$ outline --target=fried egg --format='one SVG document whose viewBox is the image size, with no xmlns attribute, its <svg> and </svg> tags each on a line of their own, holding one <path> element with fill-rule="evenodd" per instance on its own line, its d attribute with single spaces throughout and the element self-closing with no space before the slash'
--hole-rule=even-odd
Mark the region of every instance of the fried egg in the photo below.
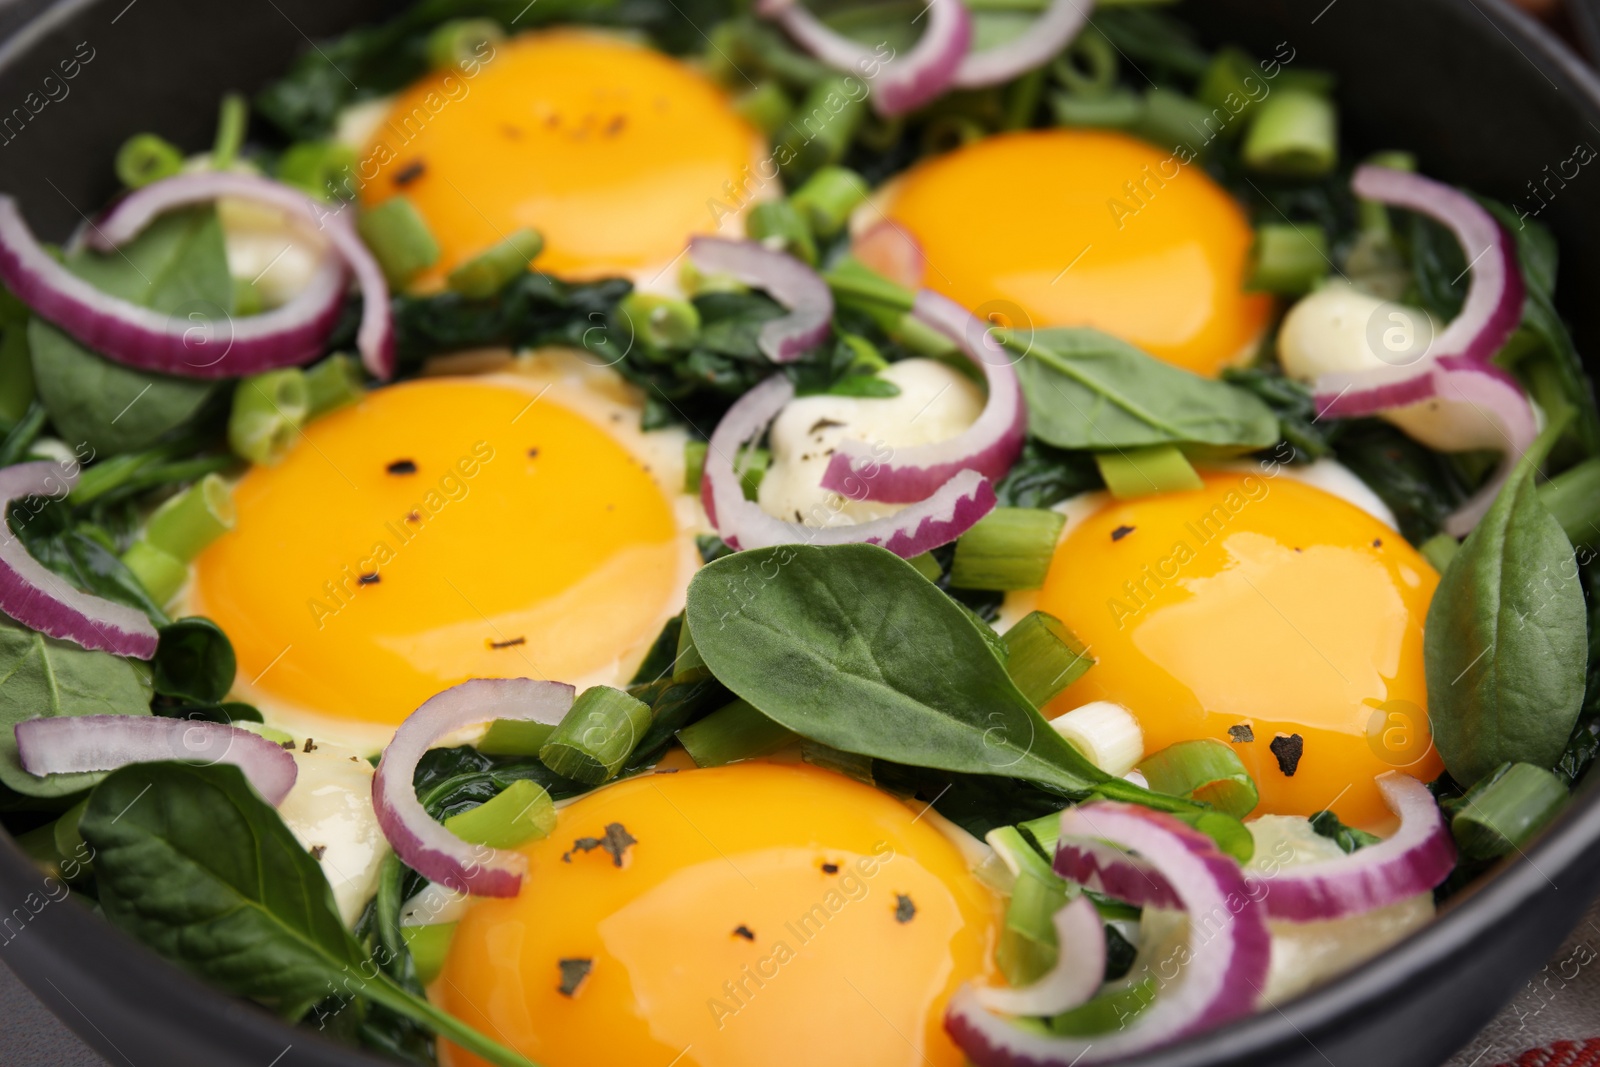
<svg viewBox="0 0 1600 1067">
<path fill-rule="evenodd" d="M 1422 652 L 1423 626 L 1438 574 L 1385 520 L 1363 509 L 1373 503 L 1326 468 L 1304 479 L 1288 466 L 1203 472 L 1203 489 L 1121 501 L 1097 493 L 1076 499 L 1043 588 L 1036 595 L 1012 600 L 1007 615 L 1035 607 L 1057 616 L 1086 643 L 1097 664 L 1044 708 L 1050 718 L 1098 700 L 1120 704 L 1139 720 L 1147 755 L 1182 740 L 1209 738 L 1230 744 L 1258 785 L 1261 814 L 1310 815 L 1329 808 L 1348 824 L 1382 830 L 1393 822 L 1373 779 L 1395 769 L 1429 782 L 1443 769 L 1431 742 Z M 1312 482 L 1350 493 L 1348 500 Z"/>
<path fill-rule="evenodd" d="M 1197 165 L 1133 137 L 1108 131 L 1057 129 L 996 135 L 915 165 L 858 212 L 853 224 L 861 232 L 886 220 L 919 241 L 927 261 L 923 284 L 986 318 L 1014 327 L 1091 326 L 1119 337 L 1172 364 L 1210 377 L 1254 350 L 1273 308 L 1270 297 L 1243 291 L 1253 232 L 1242 207 Z"/>
<path fill-rule="evenodd" d="M 473 900 L 455 934 L 444 969 L 430 992 L 446 1010 L 548 1067 L 657 1064 L 685 1067 L 811 1067 L 959 1067 L 965 1059 L 941 1028 L 944 1003 L 960 983 L 989 975 L 1002 901 L 973 877 L 959 847 L 909 807 L 868 785 L 808 765 L 757 763 L 636 777 L 564 806 L 552 836 L 524 847 L 530 869 L 518 898 Z M 447 1045 L 442 1060 L 450 1067 L 479 1065 L 479 1059 Z"/>
<path fill-rule="evenodd" d="M 685 587 L 699 561 L 692 538 L 699 521 L 695 500 L 683 494 L 682 432 L 639 432 L 640 397 L 608 370 L 587 365 L 577 354 L 551 352 L 509 361 L 495 374 L 419 379 L 375 390 L 358 403 L 314 421 L 280 465 L 253 467 L 236 486 L 237 524 L 197 558 L 184 610 L 213 618 L 231 637 L 239 662 L 236 696 L 259 706 L 269 721 L 298 737 L 337 740 L 368 753 L 383 745 L 397 724 L 431 695 L 471 677 L 533 677 L 587 684 L 624 684 L 667 619 L 682 609 Z"/>
<path fill-rule="evenodd" d="M 749 203 L 779 193 L 775 171 L 763 182 L 764 138 L 735 111 L 725 93 L 701 73 L 669 56 L 611 35 L 578 28 L 526 34 L 502 43 L 461 69 L 435 72 L 397 95 L 367 135 L 357 168 L 362 203 L 370 207 L 402 193 L 416 206 L 441 246 L 440 273 L 462 264 L 524 226 L 540 231 L 545 243 L 537 269 L 573 280 L 617 275 L 659 283 L 693 234 L 743 235 L 742 212 Z"/>
</svg>

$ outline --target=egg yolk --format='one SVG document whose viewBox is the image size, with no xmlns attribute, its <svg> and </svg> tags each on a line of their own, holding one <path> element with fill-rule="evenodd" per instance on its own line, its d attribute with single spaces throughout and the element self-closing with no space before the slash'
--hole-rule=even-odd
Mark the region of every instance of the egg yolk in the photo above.
<svg viewBox="0 0 1600 1067">
<path fill-rule="evenodd" d="M 236 488 L 237 523 L 198 558 L 190 604 L 228 632 L 237 654 L 240 681 L 269 698 L 347 719 L 394 724 L 443 689 L 472 677 L 579 679 L 652 639 L 679 585 L 680 550 L 672 506 L 637 460 L 604 429 L 532 388 L 507 380 L 425 379 L 374 391 L 358 403 L 313 422 L 280 465 L 253 467 Z"/>
<path fill-rule="evenodd" d="M 993 136 L 913 167 L 892 187 L 882 211 L 919 242 L 928 260 L 923 283 L 982 316 L 1012 327 L 1095 326 L 1168 362 L 1213 377 L 1256 343 L 1272 307 L 1270 297 L 1242 291 L 1253 234 L 1240 206 L 1201 169 L 1140 140 L 1112 132 L 1060 129 Z"/>
<path fill-rule="evenodd" d="M 1057 548 L 1038 607 L 1059 617 L 1087 644 L 1097 663 L 1046 708 L 1051 716 L 1099 699 L 1128 707 L 1142 726 L 1147 755 L 1183 740 L 1210 738 L 1229 744 L 1259 786 L 1259 814 L 1309 815 L 1331 808 L 1347 824 L 1378 829 L 1391 823 L 1374 778 L 1397 769 L 1428 782 L 1443 770 L 1428 729 L 1422 630 L 1438 574 L 1401 536 L 1352 504 L 1305 484 L 1253 474 L 1208 474 L 1201 490 L 1108 504 L 1072 530 Z"/>
<path fill-rule="evenodd" d="M 907 806 L 869 786 L 810 766 L 748 763 L 721 768 L 648 775 L 609 787 L 562 810 L 554 834 L 525 848 L 530 867 L 518 898 L 475 900 L 455 934 L 444 970 L 430 992 L 448 1011 L 547 1067 L 635 1067 L 646 1064 L 711 1067 L 960 1067 L 965 1059 L 941 1028 L 944 1004 L 959 984 L 988 975 L 1000 902 L 971 876 L 959 849 Z M 620 854 L 592 845 L 614 826 L 633 840 Z M 445 1063 L 459 1067 L 483 1062 L 451 1047 Z"/>
<path fill-rule="evenodd" d="M 416 206 L 442 248 L 440 268 L 447 271 L 526 226 L 541 232 L 545 242 L 538 268 L 573 279 L 665 267 L 683 251 L 689 236 L 718 230 L 717 203 L 749 181 L 759 142 L 757 131 L 733 110 L 722 90 L 698 72 L 658 52 L 599 33 L 568 30 L 528 34 L 493 46 L 487 56 L 460 69 L 432 74 L 400 94 L 359 163 L 362 203 L 371 206 L 402 193 Z"/>
</svg>

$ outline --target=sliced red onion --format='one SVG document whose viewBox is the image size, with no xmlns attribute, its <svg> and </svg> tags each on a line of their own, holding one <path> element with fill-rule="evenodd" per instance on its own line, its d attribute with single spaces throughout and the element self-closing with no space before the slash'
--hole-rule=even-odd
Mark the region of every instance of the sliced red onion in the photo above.
<svg viewBox="0 0 1600 1067">
<path fill-rule="evenodd" d="M 913 312 L 917 318 L 949 336 L 985 375 L 989 399 L 976 421 L 960 435 L 943 441 L 895 450 L 888 462 L 876 459 L 873 443 L 848 438 L 839 443 L 820 482 L 823 487 L 841 493 L 854 484 L 862 487 L 862 499 L 899 503 L 925 499 L 962 471 L 975 471 L 996 482 L 1003 478 L 1020 455 L 1026 437 L 1027 411 L 1014 365 L 1015 357 L 992 337 L 989 328 L 956 303 L 928 290 L 918 293 Z"/>
<path fill-rule="evenodd" d="M 335 258 L 326 258 L 305 288 L 287 304 L 264 314 L 202 324 L 149 309 L 105 293 L 68 271 L 39 245 L 10 196 L 0 196 L 0 280 L 34 311 L 88 347 L 117 362 L 154 372 L 197 378 L 232 377 L 308 362 L 317 356 L 337 321 L 343 301 L 344 268 Z"/>
<path fill-rule="evenodd" d="M 130 764 L 164 761 L 182 761 L 212 765 L 223 763 L 237 766 L 267 802 L 277 807 L 294 786 L 298 771 L 294 757 L 280 745 L 250 731 L 213 722 L 156 716 L 98 715 L 93 716 L 38 718 L 18 723 L 14 728 L 22 769 L 33 775 L 111 771 Z"/>
<path fill-rule="evenodd" d="M 927 264 L 925 255 L 919 243 L 897 223 L 887 219 L 874 225 L 852 240 L 851 253 L 864 265 L 891 281 L 908 289 L 919 290 L 923 287 Z"/>
<path fill-rule="evenodd" d="M 1263 902 L 1270 918 L 1299 922 L 1339 919 L 1397 903 L 1438 886 L 1455 866 L 1455 848 L 1439 808 L 1425 785 L 1401 772 L 1389 772 L 1376 779 L 1387 805 L 1401 820 L 1399 828 L 1391 837 L 1338 859 L 1280 868 L 1273 874 L 1250 871 L 1244 875 L 1255 897 Z M 1059 845 L 1055 861 L 1056 871 L 1071 881 L 1137 906 L 1180 908 L 1180 895 L 1152 864 L 1096 840 L 1063 841 Z"/>
<path fill-rule="evenodd" d="M 744 497 L 741 479 L 733 460 L 743 446 L 759 438 L 776 416 L 794 397 L 794 385 L 778 373 L 745 394 L 726 413 L 709 442 L 701 485 L 702 500 L 709 519 L 725 542 L 735 549 L 752 549 L 788 544 L 831 545 L 849 543 L 874 543 L 907 559 L 956 539 L 995 507 L 996 497 L 990 482 L 973 470 L 961 471 L 927 497 L 888 517 L 858 524 L 817 528 L 778 520 Z"/>
<path fill-rule="evenodd" d="M 1469 368 L 1442 367 L 1437 375 L 1439 399 L 1446 404 L 1466 405 L 1496 428 L 1505 441 L 1502 461 L 1487 482 L 1445 520 L 1444 529 L 1454 537 L 1465 537 L 1487 513 L 1503 486 L 1539 433 L 1538 421 L 1531 404 L 1519 385 L 1508 373 L 1493 365 Z M 1468 417 L 1464 415 L 1457 422 L 1466 422 Z"/>
<path fill-rule="evenodd" d="M 273 207 L 325 237 L 354 274 L 364 300 L 356 344 L 367 370 L 382 381 L 392 377 L 394 366 L 394 337 L 388 287 L 379 264 L 357 234 L 346 204 L 334 208 L 291 187 L 260 177 L 242 173 L 209 171 L 175 176 L 135 190 L 116 203 L 85 235 L 86 244 L 106 252 L 128 242 L 158 216 L 177 207 L 226 198 L 246 200 Z M 252 319 L 246 318 L 234 324 L 236 348 L 238 330 Z"/>
<path fill-rule="evenodd" d="M 155 655 L 158 633 L 143 611 L 78 590 L 33 558 L 4 520 L 4 512 L 14 500 L 30 497 L 63 497 L 77 481 L 77 470 L 68 472 L 54 462 L 42 461 L 15 465 L 0 470 L 0 611 L 29 627 L 54 638 L 70 641 L 88 649 L 148 660 Z"/>
<path fill-rule="evenodd" d="M 373 801 L 380 828 L 401 860 L 428 879 L 457 890 L 483 896 L 511 897 L 517 895 L 527 863 L 522 854 L 468 843 L 430 817 L 416 796 L 413 773 L 424 754 L 441 739 L 466 728 L 499 719 L 557 724 L 573 703 L 575 689 L 568 684 L 522 679 L 472 679 L 444 691 L 426 701 L 402 723 L 384 752 L 373 780 Z"/>
<path fill-rule="evenodd" d="M 1008 82 L 1051 61 L 1067 47 L 1088 21 L 1094 0 L 1052 0 L 1050 6 L 1020 36 L 1004 44 L 965 55 L 956 71 L 952 84 L 961 88 L 981 88 Z"/>
<path fill-rule="evenodd" d="M 1148 1008 L 1126 1029 L 1086 1039 L 1045 1035 L 1016 1026 L 1009 1018 L 986 1009 L 972 986 L 963 987 L 950 1002 L 944 1023 L 956 1042 L 979 1067 L 1087 1067 L 1163 1046 L 1252 1013 L 1265 983 L 1270 957 L 1270 938 L 1264 909 L 1252 899 L 1238 865 L 1216 849 L 1211 839 L 1167 815 L 1133 805 L 1102 802 L 1065 809 L 1062 818 L 1063 837 L 1105 839 L 1138 853 L 1176 889 L 1179 900 L 1191 917 L 1188 942 L 1183 951 L 1183 979 L 1162 989 Z"/>
<path fill-rule="evenodd" d="M 758 242 L 696 236 L 690 241 L 689 256 L 701 271 L 731 276 L 742 283 L 763 289 L 791 314 L 764 324 L 757 341 L 763 353 L 775 363 L 793 362 L 827 338 L 833 313 L 833 296 L 825 281 L 797 258 L 768 248 Z"/>
<path fill-rule="evenodd" d="M 1106 962 L 1106 943 L 1103 925 L 1094 904 L 1084 895 L 1078 894 L 1053 916 L 1058 951 L 1056 964 L 1049 972 L 1030 985 L 1018 988 L 975 987 L 973 992 L 979 1004 L 987 1010 L 1012 1015 L 1037 1017 L 1054 1016 L 1078 1006 L 1092 998 L 1102 983 Z"/>
<path fill-rule="evenodd" d="M 904 55 L 884 61 L 876 51 L 828 27 L 797 0 L 765 0 L 757 6 L 758 13 L 776 20 L 795 41 L 826 65 L 871 81 L 873 107 L 881 116 L 890 117 L 911 112 L 931 102 L 949 88 L 972 41 L 972 15 L 960 0 L 930 0 L 923 12 L 928 24 L 917 44 Z M 881 67 L 875 77 L 868 72 Z"/>
<path fill-rule="evenodd" d="M 1362 166 L 1355 171 L 1351 186 L 1359 197 L 1420 213 L 1450 228 L 1459 243 L 1472 275 L 1461 311 L 1434 339 L 1427 357 L 1406 368 L 1385 367 L 1363 372 L 1324 375 L 1316 381 L 1317 407 L 1323 416 L 1355 417 L 1368 415 L 1435 395 L 1425 381 L 1435 364 L 1456 359 L 1472 366 L 1486 366 L 1521 322 L 1526 291 L 1514 239 L 1487 210 L 1463 191 L 1414 173 L 1375 166 Z"/>
</svg>

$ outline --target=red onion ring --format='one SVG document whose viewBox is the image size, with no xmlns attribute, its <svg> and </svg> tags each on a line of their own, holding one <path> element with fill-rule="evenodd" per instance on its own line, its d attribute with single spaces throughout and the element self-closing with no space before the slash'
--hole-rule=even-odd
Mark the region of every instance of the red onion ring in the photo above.
<svg viewBox="0 0 1600 1067">
<path fill-rule="evenodd" d="M 791 314 L 764 324 L 757 341 L 763 353 L 775 363 L 791 363 L 827 339 L 833 314 L 833 295 L 825 282 L 805 264 L 789 255 L 771 250 L 758 242 L 696 236 L 690 240 L 689 254 L 696 267 L 705 272 L 729 275 L 744 284 L 762 288 Z"/>
<path fill-rule="evenodd" d="M 37 718 L 18 723 L 14 728 L 22 769 L 33 775 L 111 771 L 130 764 L 169 761 L 236 765 L 266 801 L 276 807 L 284 800 L 296 782 L 298 770 L 294 757 L 280 745 L 250 731 L 213 722 L 155 716 L 99 715 L 94 716 Z"/>
<path fill-rule="evenodd" d="M 888 219 L 874 225 L 852 240 L 851 252 L 860 263 L 898 285 L 915 291 L 922 288 L 927 266 L 925 255 L 918 241 L 897 224 Z"/>
<path fill-rule="evenodd" d="M 1244 876 L 1254 898 L 1262 901 L 1270 918 L 1298 922 L 1344 918 L 1400 902 L 1439 885 L 1455 866 L 1455 846 L 1441 813 L 1426 785 L 1401 772 L 1388 772 L 1376 779 L 1387 805 L 1401 820 L 1398 830 L 1385 840 L 1338 859 L 1282 868 L 1273 874 L 1246 872 Z M 1064 878 L 1138 906 L 1181 908 L 1181 895 L 1161 873 L 1145 861 L 1098 841 L 1061 841 L 1054 866 Z"/>
<path fill-rule="evenodd" d="M 830 545 L 852 543 L 873 543 L 907 559 L 956 539 L 995 507 L 996 497 L 990 482 L 972 470 L 961 471 L 934 493 L 891 516 L 859 524 L 819 528 L 777 519 L 743 496 L 742 482 L 732 460 L 743 446 L 758 438 L 794 396 L 794 385 L 778 373 L 746 393 L 727 412 L 710 439 L 701 484 L 701 499 L 711 523 L 732 549 L 755 549 L 787 544 Z"/>
<path fill-rule="evenodd" d="M 344 266 L 327 257 L 309 283 L 288 303 L 270 312 L 229 321 L 226 336 L 212 337 L 212 329 L 128 302 L 99 290 L 63 267 L 40 246 L 10 196 L 0 196 L 0 280 L 37 314 L 92 349 L 117 362 L 154 372 L 200 378 L 233 377 L 306 362 L 317 356 L 338 318 L 343 300 Z M 224 345 L 221 356 L 207 350 Z"/>
<path fill-rule="evenodd" d="M 14 500 L 32 497 L 63 497 L 77 482 L 77 471 L 67 472 L 54 462 L 42 461 L 15 465 L 0 470 L 0 525 L 5 525 L 0 546 L 0 611 L 26 626 L 54 638 L 70 641 L 84 648 L 147 660 L 154 656 L 158 639 L 157 631 L 143 611 L 77 590 L 32 557 L 23 542 L 3 522 L 4 512 Z"/>
<path fill-rule="evenodd" d="M 1173 886 L 1192 920 L 1181 980 L 1162 989 L 1150 1006 L 1127 1029 L 1087 1039 L 1042 1035 L 1015 1025 L 1010 1019 L 986 1010 L 972 986 L 959 990 L 947 1009 L 945 1024 L 955 1041 L 979 1067 L 1088 1067 L 1165 1045 L 1252 1013 L 1266 979 L 1270 958 L 1270 939 L 1265 912 L 1251 896 L 1238 865 L 1216 849 L 1211 839 L 1165 814 L 1128 804 L 1100 802 L 1066 809 L 1062 817 L 1062 836 L 1108 839 L 1139 854 Z"/>
<path fill-rule="evenodd" d="M 938 97 L 949 87 L 972 43 L 972 15 L 959 0 L 930 0 L 924 12 L 928 17 L 928 26 L 912 51 L 884 62 L 875 51 L 831 29 L 796 0 L 764 0 L 756 6 L 759 14 L 777 20 L 791 37 L 825 65 L 868 78 L 867 71 L 881 64 L 871 95 L 873 107 L 882 116 L 891 117 L 916 110 Z"/>
<path fill-rule="evenodd" d="M 1003 478 L 1020 455 L 1026 438 L 1027 412 L 1012 354 L 995 342 L 987 327 L 958 304 L 926 289 L 917 294 L 913 315 L 955 340 L 967 357 L 984 373 L 988 388 L 988 401 L 976 421 L 962 433 L 944 441 L 896 450 L 889 462 L 875 460 L 873 444 L 848 438 L 839 443 L 820 482 L 823 487 L 841 493 L 856 483 L 864 488 L 862 499 L 899 503 L 924 499 L 960 472 L 972 469 L 994 482 Z"/>
<path fill-rule="evenodd" d="M 1420 213 L 1448 227 L 1458 241 L 1472 275 L 1461 311 L 1434 340 L 1428 356 L 1410 368 L 1390 368 L 1320 376 L 1315 387 L 1318 411 L 1322 416 L 1358 417 L 1437 395 L 1425 380 L 1436 365 L 1483 367 L 1497 353 L 1521 322 L 1526 291 L 1514 240 L 1488 211 L 1463 191 L 1414 173 L 1375 166 L 1361 166 L 1353 173 L 1352 188 L 1359 197 Z"/>
<path fill-rule="evenodd" d="M 1435 375 L 1436 396 L 1446 403 L 1468 406 L 1495 425 L 1506 441 L 1502 461 L 1487 482 L 1444 521 L 1445 531 L 1454 537 L 1466 537 L 1489 510 L 1504 484 L 1538 436 L 1538 420 L 1528 399 L 1512 375 L 1491 364 L 1479 367 L 1441 367 Z"/>
<path fill-rule="evenodd" d="M 981 88 L 1008 82 L 1050 61 L 1066 48 L 1088 22 L 1094 0 L 1053 0 L 1049 7 L 1018 37 L 1004 44 L 966 55 L 958 66 L 952 84 L 961 88 Z"/>
<path fill-rule="evenodd" d="M 334 208 L 286 185 L 249 174 L 211 171 L 174 176 L 133 191 L 115 204 L 84 237 L 88 245 L 107 252 L 129 241 L 159 215 L 178 207 L 232 197 L 274 207 L 325 236 L 355 277 L 364 300 L 356 344 L 367 370 L 382 381 L 391 378 L 394 368 L 394 335 L 387 283 L 375 258 L 362 242 L 346 212 L 347 204 Z"/>
<path fill-rule="evenodd" d="M 476 679 L 463 682 L 428 699 L 401 724 L 382 756 L 373 781 L 373 802 L 379 825 L 399 859 L 428 879 L 459 891 L 483 896 L 510 897 L 517 895 L 527 864 L 522 854 L 467 843 L 430 817 L 416 795 L 413 775 L 422 756 L 437 742 L 458 730 L 499 719 L 557 724 L 573 703 L 575 688 L 564 683 L 518 679 Z"/>
<path fill-rule="evenodd" d="M 1102 984 L 1106 962 L 1106 943 L 1103 925 L 1094 904 L 1079 893 L 1053 916 L 1058 952 L 1056 964 L 1050 971 L 1029 986 L 1018 988 L 974 986 L 973 993 L 978 1003 L 987 1010 L 1010 1015 L 1037 1017 L 1054 1016 L 1078 1006 L 1092 998 Z"/>
</svg>

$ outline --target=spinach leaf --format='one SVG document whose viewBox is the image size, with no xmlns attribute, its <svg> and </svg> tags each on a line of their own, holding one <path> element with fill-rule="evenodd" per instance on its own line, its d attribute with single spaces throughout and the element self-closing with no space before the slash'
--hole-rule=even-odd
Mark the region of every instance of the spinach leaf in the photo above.
<svg viewBox="0 0 1600 1067">
<path fill-rule="evenodd" d="M 14 791 L 34 797 L 63 797 L 89 788 L 102 776 L 91 773 L 35 777 L 20 768 L 14 732 L 15 725 L 30 718 L 111 714 L 148 716 L 152 692 L 148 669 L 142 664 L 101 651 L 89 651 L 69 642 L 54 640 L 0 615 L 0 782 Z"/>
<path fill-rule="evenodd" d="M 1025 444 L 1022 454 L 996 489 L 999 506 L 1044 509 L 1083 492 L 1104 488 L 1104 483 L 1092 455 L 1086 452 L 1071 452 L 1051 447 L 1030 437 Z"/>
<path fill-rule="evenodd" d="M 1540 501 L 1533 475 L 1553 433 L 1549 431 L 1528 455 L 1443 574 L 1427 615 L 1423 647 L 1433 739 L 1452 777 L 1467 786 L 1503 762 L 1525 762 L 1549 769 L 1557 764 L 1570 737 L 1584 697 L 1588 648 L 1586 606 L 1572 547 L 1559 524 Z"/>
<path fill-rule="evenodd" d="M 1020 354 L 1017 370 L 1028 402 L 1030 434 L 1061 449 L 1105 450 L 1176 444 L 1237 451 L 1264 448 L 1279 440 L 1278 420 L 1264 403 L 1248 392 L 1218 380 L 1203 378 L 1161 361 L 1124 342 L 1094 329 L 1040 329 L 1029 340 L 1015 338 L 1007 343 Z"/>
<path fill-rule="evenodd" d="M 88 350 L 51 325 L 35 317 L 28 327 L 36 389 L 60 437 L 73 445 L 85 444 L 101 456 L 139 449 L 192 419 L 218 388 L 217 382 L 152 374 L 114 363 Z M 156 220 L 119 252 L 103 256 L 84 250 L 69 256 L 66 265 L 71 271 L 103 291 L 157 311 L 180 316 L 218 319 L 232 312 L 233 286 L 228 270 L 221 228 L 213 208 L 176 211 Z"/>
<path fill-rule="evenodd" d="M 1231 368 L 1224 371 L 1223 380 L 1234 386 L 1247 390 L 1267 405 L 1277 417 L 1282 440 L 1293 449 L 1291 462 L 1310 462 L 1324 457 L 1331 453 L 1330 432 L 1337 423 L 1321 423 L 1317 418 L 1315 404 L 1311 390 L 1299 382 L 1285 376 L 1275 368 Z M 1285 453 L 1274 449 L 1274 456 L 1283 460 Z"/>
<path fill-rule="evenodd" d="M 292 1020 L 331 994 L 354 993 L 427 1026 L 494 1063 L 529 1067 L 527 1060 L 499 1046 L 402 987 L 375 965 L 338 916 L 326 878 L 316 862 L 233 765 L 136 764 L 111 773 L 90 797 L 79 831 L 95 852 L 95 872 L 101 906 L 108 919 L 155 950 L 226 992 L 252 998 Z"/>
<path fill-rule="evenodd" d="M 686 617 L 699 652 L 716 678 L 769 717 L 800 735 L 845 752 L 940 770 L 1018 777 L 1082 797 L 1108 779 L 1055 732 L 1015 686 L 966 613 L 904 561 L 875 545 L 824 546 L 788 546 L 737 553 L 703 567 L 690 585 Z"/>
<path fill-rule="evenodd" d="M 154 690 L 164 696 L 174 697 L 205 705 L 215 705 L 222 701 L 234 683 L 237 666 L 234 650 L 229 639 L 217 624 L 207 618 L 193 616 L 177 620 L 160 629 L 157 651 L 151 663 Z"/>
</svg>

